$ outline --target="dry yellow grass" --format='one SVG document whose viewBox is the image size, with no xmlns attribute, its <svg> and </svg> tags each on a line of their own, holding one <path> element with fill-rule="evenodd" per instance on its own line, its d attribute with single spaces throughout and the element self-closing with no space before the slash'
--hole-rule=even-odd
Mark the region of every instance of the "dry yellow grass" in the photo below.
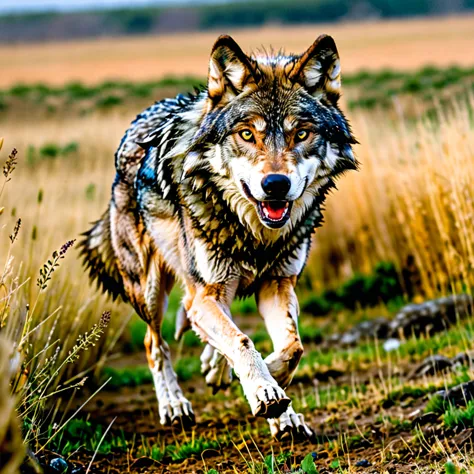
<svg viewBox="0 0 474 474">
<path fill-rule="evenodd" d="M 355 272 L 370 272 L 379 261 L 393 261 L 400 270 L 410 268 L 415 271 L 421 296 L 432 297 L 474 287 L 473 271 L 474 263 L 474 232 L 471 221 L 474 216 L 473 169 L 474 144 L 470 114 L 465 106 L 457 106 L 455 112 L 447 116 L 443 114 L 439 124 L 420 121 L 414 124 L 400 115 L 394 124 L 388 120 L 386 111 L 355 113 L 352 124 L 361 143 L 357 148 L 362 167 L 360 173 L 351 173 L 339 181 L 339 190 L 328 199 L 325 225 L 317 232 L 311 264 L 312 273 L 318 276 L 316 286 L 350 277 Z"/>
<path fill-rule="evenodd" d="M 353 72 L 362 68 L 377 69 L 386 67 L 402 69 L 413 69 L 428 64 L 447 66 L 452 64 L 467 65 L 472 64 L 472 56 L 468 53 L 474 49 L 474 15 L 464 15 L 460 17 L 388 21 L 371 23 L 325 24 L 283 28 L 274 26 L 258 29 L 216 31 L 183 35 L 172 35 L 152 37 L 115 38 L 54 44 L 22 45 L 0 45 L 0 64 L 6 65 L 0 76 L 0 87 L 5 87 L 19 82 L 57 84 L 75 80 L 92 83 L 119 78 L 134 80 L 154 79 L 166 75 L 184 75 L 189 74 L 201 76 L 206 75 L 208 56 L 212 45 L 218 35 L 224 33 L 231 33 L 245 50 L 249 51 L 263 45 L 298 52 L 303 51 L 321 32 L 335 36 L 342 57 L 344 72 Z"/>
</svg>

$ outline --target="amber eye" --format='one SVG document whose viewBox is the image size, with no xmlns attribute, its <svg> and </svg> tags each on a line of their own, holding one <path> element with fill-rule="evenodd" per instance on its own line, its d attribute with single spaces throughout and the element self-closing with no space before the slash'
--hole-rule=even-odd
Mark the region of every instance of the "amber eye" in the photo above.
<svg viewBox="0 0 474 474">
<path fill-rule="evenodd" d="M 250 130 L 246 129 L 239 132 L 239 133 L 243 140 L 250 142 L 254 141 L 254 136 L 252 132 Z"/>
<path fill-rule="evenodd" d="M 304 141 L 308 138 L 309 134 L 308 130 L 302 129 L 303 130 L 299 130 L 296 134 L 295 139 L 296 142 L 300 142 Z"/>
</svg>

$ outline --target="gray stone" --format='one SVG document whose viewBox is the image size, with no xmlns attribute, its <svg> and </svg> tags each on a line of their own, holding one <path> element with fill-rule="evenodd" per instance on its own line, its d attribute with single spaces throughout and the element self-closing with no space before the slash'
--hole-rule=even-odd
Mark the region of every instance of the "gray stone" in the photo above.
<svg viewBox="0 0 474 474">
<path fill-rule="evenodd" d="M 449 370 L 453 367 L 453 362 L 449 358 L 439 355 L 434 355 L 426 358 L 414 369 L 413 369 L 408 377 L 409 379 L 413 379 L 425 376 L 431 376 L 443 371 Z"/>
</svg>

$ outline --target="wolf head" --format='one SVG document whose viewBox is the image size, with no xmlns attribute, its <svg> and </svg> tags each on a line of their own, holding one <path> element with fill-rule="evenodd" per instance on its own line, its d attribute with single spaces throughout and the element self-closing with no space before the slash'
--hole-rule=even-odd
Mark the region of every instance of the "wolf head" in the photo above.
<svg viewBox="0 0 474 474">
<path fill-rule="evenodd" d="M 212 50 L 209 68 L 207 95 L 198 130 L 193 140 L 193 148 L 204 150 L 202 154 L 215 179 L 242 220 L 255 222 L 248 213 L 255 217 L 266 229 L 290 229 L 315 201 L 322 186 L 345 170 L 358 168 L 350 145 L 356 143 L 347 121 L 337 105 L 340 94 L 340 60 L 334 40 L 323 34 L 301 55 L 266 54 L 246 55 L 231 37 L 220 36 Z"/>
</svg>

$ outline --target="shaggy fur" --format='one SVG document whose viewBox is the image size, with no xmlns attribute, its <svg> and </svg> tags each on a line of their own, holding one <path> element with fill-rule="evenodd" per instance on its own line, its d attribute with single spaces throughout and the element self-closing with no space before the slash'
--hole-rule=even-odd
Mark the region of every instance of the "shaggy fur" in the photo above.
<svg viewBox="0 0 474 474">
<path fill-rule="evenodd" d="M 231 366 L 239 378 L 253 413 L 268 418 L 274 436 L 296 429 L 308 436 L 312 431 L 292 409 L 284 389 L 290 383 L 303 351 L 297 329 L 298 305 L 294 288 L 306 262 L 313 232 L 322 222 L 321 207 L 337 176 L 358 166 L 351 149 L 355 141 L 347 121 L 338 106 L 340 90 L 340 61 L 332 37 L 322 36 L 302 55 L 246 55 L 229 36 L 221 36 L 211 52 L 207 89 L 192 95 L 160 101 L 139 115 L 125 134 L 116 154 L 116 174 L 109 209 L 86 235 L 81 247 L 92 277 L 114 297 L 120 296 L 131 303 L 137 312 L 148 324 L 145 346 L 156 389 L 162 423 L 193 423 L 194 417 L 191 406 L 180 389 L 171 363 L 168 346 L 161 336 L 160 327 L 169 293 L 177 279 L 183 284 L 185 295 L 178 317 L 178 334 L 190 324 L 207 345 L 201 359 L 206 381 L 216 389 L 231 383 Z M 259 309 L 273 342 L 274 352 L 264 360 L 232 320 L 229 308 L 234 297 L 255 294 Z"/>
</svg>

